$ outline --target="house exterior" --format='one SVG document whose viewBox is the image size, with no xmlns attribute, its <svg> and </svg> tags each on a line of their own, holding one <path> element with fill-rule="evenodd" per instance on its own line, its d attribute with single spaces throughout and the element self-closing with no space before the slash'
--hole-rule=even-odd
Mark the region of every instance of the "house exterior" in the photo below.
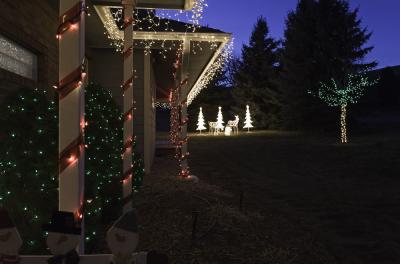
<svg viewBox="0 0 400 264">
<path fill-rule="evenodd" d="M 193 88 L 201 78 L 224 46 L 230 39 L 230 35 L 218 30 L 206 27 L 199 27 L 194 34 L 187 31 L 187 24 L 172 20 L 168 22 L 171 28 L 167 31 L 161 22 L 159 28 L 140 32 L 138 28 L 134 29 L 143 35 L 136 37 L 137 42 L 143 40 L 144 36 L 156 39 L 163 38 L 169 41 L 169 45 L 175 45 L 175 50 L 171 50 L 166 54 L 160 55 L 161 46 L 153 45 L 151 54 L 142 46 L 136 46 L 133 55 L 136 74 L 134 89 L 136 107 L 134 129 L 137 142 L 137 151 L 142 154 L 145 162 L 146 172 L 150 172 L 154 157 L 156 145 L 156 135 L 157 107 L 164 107 L 169 104 L 170 91 L 174 84 L 172 68 L 176 55 L 176 48 L 181 40 L 188 39 L 191 43 L 192 47 L 202 51 L 190 55 L 190 82 L 188 86 Z M 16 1 L 0 1 L 0 42 L 3 46 L 3 54 L 0 48 L 0 102 L 8 92 L 24 86 L 49 90 L 51 97 L 54 92 L 53 86 L 58 82 L 58 42 L 55 35 L 58 23 L 58 12 L 59 4 L 55 0 L 33 1 L 24 0 Z M 112 40 L 104 33 L 108 30 L 116 30 L 120 26 L 117 21 L 114 28 L 110 29 L 105 28 L 105 13 L 118 9 L 121 1 L 110 1 L 92 0 L 89 4 L 89 11 L 91 16 L 87 18 L 86 43 L 86 55 L 88 62 L 88 76 L 89 82 L 97 83 L 110 90 L 119 106 L 123 108 L 123 94 L 120 88 L 123 77 L 123 57 L 110 45 Z M 7 45 L 11 45 L 17 49 L 12 58 L 7 58 L 9 62 L 4 60 Z M 161 113 L 159 117 L 161 123 L 169 123 L 169 115 Z M 26 56 L 31 56 L 29 63 L 17 62 L 22 59 L 21 52 Z M 23 65 L 30 74 L 17 72 Z M 213 44 L 208 39 L 212 37 L 219 40 Z M 123 38 L 123 31 L 118 29 L 121 39 Z M 218 45 L 218 48 L 210 49 L 210 45 Z M 161 32 L 165 32 L 163 36 L 159 36 Z M 19 16 L 24 19 L 14 19 Z M 35 18 L 29 20 L 24 17 Z M 165 5 L 169 6 L 166 0 Z"/>
<path fill-rule="evenodd" d="M 58 48 L 54 33 L 57 29 L 58 19 L 58 9 L 57 1 L 48 0 L 38 1 L 21 0 L 19 1 L 10 1 L 0 1 L 0 103 L 6 94 L 22 86 L 35 87 L 52 91 L 51 87 L 58 82 Z M 14 49 L 14 53 L 9 51 Z"/>
<path fill-rule="evenodd" d="M 187 106 L 196 96 L 211 77 L 216 68 L 215 64 L 232 35 L 206 27 L 196 27 L 196 31 L 187 29 L 193 25 L 157 17 L 151 12 L 146 12 L 151 21 L 164 21 L 149 26 L 146 21 L 140 19 L 140 11 L 134 19 L 134 6 L 141 8 L 160 7 L 178 9 L 187 9 L 194 5 L 195 0 L 163 0 L 160 5 L 158 0 L 122 0 L 122 8 L 120 0 L 43 0 L 39 1 L 23 0 L 2 0 L 0 4 L 0 103 L 9 92 L 17 90 L 21 87 L 28 87 L 48 90 L 51 97 L 56 89 L 59 96 L 59 210 L 73 213 L 77 221 L 83 226 L 84 194 L 84 157 L 85 153 L 84 136 L 85 125 L 84 112 L 84 88 L 89 82 L 97 83 L 110 90 L 124 114 L 124 147 L 122 173 L 122 199 L 124 213 L 132 209 L 132 184 L 133 172 L 132 151 L 140 152 L 144 160 L 146 172 L 150 172 L 154 160 L 156 145 L 156 107 L 168 105 L 177 111 L 172 118 L 179 127 L 179 139 L 175 142 L 181 151 L 181 176 L 188 176 L 187 151 Z M 44 263 L 47 257 L 22 257 L 22 263 Z M 87 259 L 88 263 L 107 261 L 109 256 L 94 256 Z M 138 146 L 132 150 L 132 144 L 135 139 Z M 79 247 L 83 253 L 83 242 Z M 85 15 L 88 9 L 91 16 Z M 116 51 L 119 42 L 120 51 Z M 121 17 L 114 16 L 119 12 Z"/>
</svg>

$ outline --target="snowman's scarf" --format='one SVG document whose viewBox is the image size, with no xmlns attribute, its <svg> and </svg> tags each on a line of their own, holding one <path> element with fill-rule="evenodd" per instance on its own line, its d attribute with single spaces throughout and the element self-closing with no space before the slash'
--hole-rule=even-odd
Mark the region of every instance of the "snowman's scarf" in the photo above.
<svg viewBox="0 0 400 264">
<path fill-rule="evenodd" d="M 5 264 L 15 264 L 20 263 L 20 258 L 18 256 L 14 256 L 2 254 L 0 254 L 0 263 Z"/>
<path fill-rule="evenodd" d="M 47 262 L 50 264 L 63 264 L 63 260 L 65 260 L 65 264 L 78 264 L 80 259 L 79 255 L 78 254 L 75 250 L 72 250 L 67 253 L 68 254 L 62 255 L 58 255 L 48 259 Z"/>
</svg>

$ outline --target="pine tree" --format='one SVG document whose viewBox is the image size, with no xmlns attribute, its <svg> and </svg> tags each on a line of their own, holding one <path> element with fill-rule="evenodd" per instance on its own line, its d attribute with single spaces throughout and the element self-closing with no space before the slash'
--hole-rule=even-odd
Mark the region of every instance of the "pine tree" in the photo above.
<svg viewBox="0 0 400 264">
<path fill-rule="evenodd" d="M 224 129 L 224 125 L 222 124 L 224 124 L 222 112 L 222 107 L 219 107 L 218 110 L 217 121 L 216 128 L 217 132 L 225 130 Z"/>
<path fill-rule="evenodd" d="M 200 109 L 198 117 L 197 129 L 196 130 L 200 131 L 200 133 L 201 135 L 201 131 L 206 129 L 205 124 L 204 118 L 202 110 L 202 107 L 200 107 Z"/>
<path fill-rule="evenodd" d="M 252 126 L 253 120 L 252 122 L 250 112 L 249 108 L 249 105 L 246 105 L 246 111 L 245 120 L 244 122 L 245 126 L 243 128 L 247 129 L 249 133 L 250 128 L 253 128 L 253 124 Z"/>
<path fill-rule="evenodd" d="M 122 164 L 121 156 L 123 144 L 123 126 L 122 113 L 113 99 L 110 91 L 98 85 L 91 84 L 86 87 L 86 113 L 85 118 L 88 125 L 85 132 L 87 148 L 85 158 L 86 156 L 85 194 L 86 206 L 85 223 L 86 251 L 91 253 L 98 251 L 97 242 L 103 237 L 106 226 L 115 220 L 115 216 L 121 214 L 122 208 L 120 201 L 122 194 L 122 186 L 121 182 Z M 143 163 L 139 155 L 134 156 L 135 164 L 135 176 L 133 184 L 135 189 L 140 187 L 144 175 L 143 168 Z"/>
<path fill-rule="evenodd" d="M 233 84 L 234 82 L 233 97 L 236 102 L 237 108 L 235 112 L 243 113 L 243 109 L 246 104 L 251 106 L 258 127 L 263 128 L 279 126 L 280 120 L 279 114 L 281 106 L 281 99 L 276 82 L 279 62 L 278 51 L 279 43 L 269 36 L 269 29 L 266 21 L 263 17 L 259 17 L 255 26 L 250 39 L 249 45 L 244 45 L 242 49 L 242 58 L 234 63 Z"/>
<path fill-rule="evenodd" d="M 326 120 L 329 124 L 334 117 L 326 106 L 314 98 L 307 96 L 307 90 L 317 91 L 320 83 L 333 78 L 344 84 L 347 73 L 356 73 L 375 66 L 376 62 L 362 63 L 363 59 L 373 48 L 366 45 L 371 36 L 367 29 L 361 26 L 361 22 L 358 18 L 358 9 L 350 10 L 348 1 L 340 0 L 300 0 L 295 11 L 290 12 L 287 18 L 282 60 L 282 85 L 281 89 L 284 93 L 285 103 L 284 114 L 287 127 L 308 127 L 314 124 L 321 124 Z"/>
<path fill-rule="evenodd" d="M 58 119 L 56 102 L 49 100 L 46 93 L 37 89 L 23 88 L 13 93 L 8 95 L 0 106 L 0 132 L 3 144 L 0 144 L 0 206 L 4 206 L 10 213 L 24 241 L 21 251 L 25 254 L 35 254 L 46 253 L 45 237 L 42 231 L 42 224 L 48 221 L 53 210 L 57 209 L 58 191 Z"/>
<path fill-rule="evenodd" d="M 16 223 L 25 243 L 22 248 L 23 254 L 38 254 L 47 253 L 44 234 L 42 230 L 42 224 L 50 220 L 51 212 L 58 209 L 58 107 L 56 101 L 49 100 L 45 92 L 31 89 L 23 88 L 5 98 L 4 103 L 0 105 L 0 138 L 8 144 L 0 144 L 0 206 L 4 206 L 8 210 Z M 121 153 L 122 149 L 122 114 L 112 99 L 110 92 L 97 85 L 89 85 L 86 89 L 86 113 L 85 118 L 88 125 L 85 131 L 85 142 L 88 146 L 85 155 L 85 235 L 86 249 L 88 253 L 96 252 L 99 238 L 103 238 L 106 227 L 114 221 L 122 207 L 121 201 L 122 191 L 121 177 L 122 171 Z M 139 155 L 134 155 L 135 171 L 134 188 L 138 189 L 144 176 L 143 161 Z"/>
</svg>

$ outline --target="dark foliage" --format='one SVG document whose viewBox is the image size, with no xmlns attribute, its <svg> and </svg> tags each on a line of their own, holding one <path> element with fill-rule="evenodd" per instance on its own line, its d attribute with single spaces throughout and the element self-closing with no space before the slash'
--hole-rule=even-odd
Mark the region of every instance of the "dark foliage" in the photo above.
<svg viewBox="0 0 400 264">
<path fill-rule="evenodd" d="M 22 250 L 23 254 L 38 254 L 47 253 L 44 234 L 42 230 L 42 224 L 48 222 L 52 211 L 57 210 L 58 204 L 58 107 L 56 101 L 49 100 L 47 95 L 41 91 L 24 88 L 8 96 L 0 107 L 0 133 L 5 144 L 0 144 L 0 204 L 9 210 L 23 238 L 24 244 Z M 122 167 L 121 153 L 122 147 L 122 122 L 121 113 L 111 96 L 110 92 L 97 85 L 89 85 L 86 89 L 86 114 L 85 118 L 88 123 L 85 135 L 85 139 L 88 146 L 85 155 L 85 203 L 85 229 L 86 251 L 90 253 L 97 250 L 99 238 L 104 238 L 105 229 L 119 216 L 122 206 L 120 200 L 122 193 L 121 183 Z M 137 154 L 134 158 L 136 167 L 134 184 L 136 190 L 141 185 L 144 173 L 142 159 Z"/>
<path fill-rule="evenodd" d="M 351 10 L 348 1 L 342 0 L 300 0 L 296 9 L 289 13 L 286 23 L 285 37 L 283 45 L 282 68 L 283 66 L 281 86 L 285 99 L 285 105 L 283 113 L 285 117 L 285 126 L 295 128 L 302 128 L 319 127 L 332 123 L 332 119 L 336 117 L 329 111 L 328 107 L 322 105 L 318 100 L 307 95 L 308 90 L 314 91 L 318 90 L 319 83 L 333 78 L 340 83 L 344 81 L 346 74 L 360 72 L 376 66 L 375 62 L 363 63 L 363 58 L 374 48 L 366 45 L 371 35 L 367 29 L 361 26 L 361 21 L 358 17 L 358 9 Z"/>
<path fill-rule="evenodd" d="M 226 123 L 228 119 L 233 121 L 234 115 L 232 112 L 232 106 L 234 103 L 231 92 L 232 92 L 230 85 L 230 77 L 229 73 L 231 65 L 229 62 L 227 66 L 221 72 L 217 73 L 212 81 L 196 98 L 188 108 L 189 116 L 189 130 L 196 131 L 196 127 L 198 116 L 200 106 L 203 108 L 204 119 L 206 122 L 206 126 L 208 129 L 208 122 L 216 122 L 218 110 L 218 106 L 222 106 L 222 111 L 225 122 Z"/>
<path fill-rule="evenodd" d="M 265 18 L 261 17 L 257 20 L 250 39 L 249 45 L 244 45 L 242 49 L 242 58 L 236 62 L 233 74 L 233 89 L 232 94 L 236 105 L 232 108 L 244 118 L 246 105 L 250 106 L 251 111 L 255 127 L 260 128 L 271 128 L 279 126 L 281 121 L 279 115 L 281 104 L 281 97 L 278 90 L 277 77 L 279 63 L 278 58 L 278 49 L 279 43 L 269 36 L 269 29 Z"/>
</svg>

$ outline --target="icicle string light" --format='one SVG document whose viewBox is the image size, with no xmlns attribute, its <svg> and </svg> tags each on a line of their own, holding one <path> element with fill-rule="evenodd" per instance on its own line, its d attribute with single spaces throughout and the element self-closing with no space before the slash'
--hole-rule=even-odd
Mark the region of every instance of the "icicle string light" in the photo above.
<svg viewBox="0 0 400 264">
<path fill-rule="evenodd" d="M 138 31 L 152 32 L 154 34 L 165 32 L 176 32 L 171 26 L 171 20 L 175 20 L 179 22 L 186 22 L 185 27 L 185 32 L 189 32 L 194 33 L 200 27 L 200 22 L 203 16 L 203 12 L 208 5 L 206 4 L 205 0 L 195 0 L 195 2 L 192 9 L 188 11 L 176 11 L 172 10 L 158 9 L 156 15 L 154 10 L 135 10 L 133 16 L 133 21 L 125 21 L 119 28 L 115 26 L 123 21 L 123 8 L 114 8 L 104 13 L 105 18 L 104 25 L 106 29 L 105 33 L 111 41 L 111 46 L 115 47 L 117 51 L 121 51 L 123 47 L 122 41 L 118 31 L 129 25 L 135 26 Z M 138 40 L 135 44 L 145 48 L 145 54 L 150 54 L 155 45 L 159 45 L 162 49 L 158 50 L 159 53 L 165 57 L 166 51 L 176 49 L 176 42 L 159 38 L 149 37 L 150 38 Z"/>
<path fill-rule="evenodd" d="M 187 102 L 189 106 L 197 96 L 198 95 L 199 95 L 202 90 L 206 88 L 216 75 L 221 72 L 221 70 L 225 67 L 227 62 L 231 60 L 233 55 L 233 40 L 231 40 L 229 44 L 224 47 L 224 48 L 219 55 L 216 61 L 211 65 L 207 71 L 197 83 L 193 87 L 188 95 Z"/>
</svg>

